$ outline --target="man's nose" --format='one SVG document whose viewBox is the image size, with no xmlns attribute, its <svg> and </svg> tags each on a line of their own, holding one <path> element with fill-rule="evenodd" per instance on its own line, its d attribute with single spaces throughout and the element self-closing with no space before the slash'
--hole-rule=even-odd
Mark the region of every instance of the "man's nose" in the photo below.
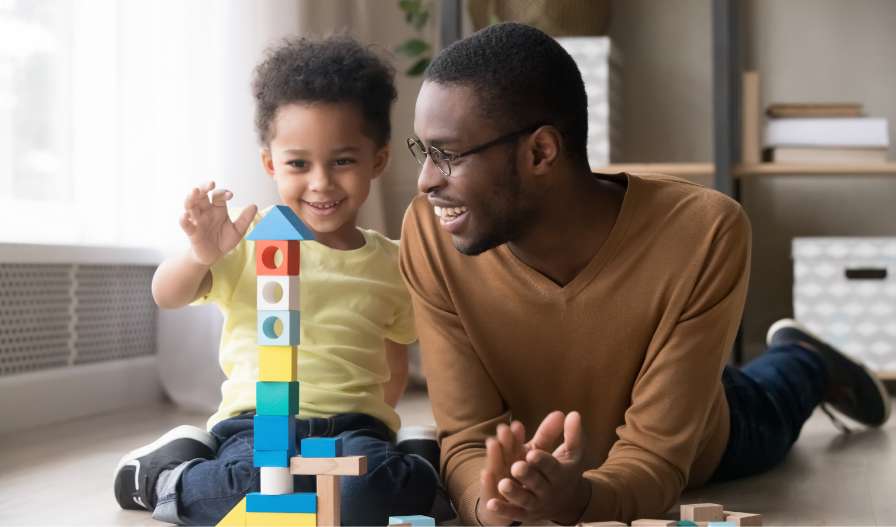
<svg viewBox="0 0 896 527">
<path fill-rule="evenodd" d="M 431 157 L 427 156 L 421 168 L 417 183 L 419 192 L 426 194 L 443 187 L 447 181 L 446 177 L 432 161 Z"/>
</svg>

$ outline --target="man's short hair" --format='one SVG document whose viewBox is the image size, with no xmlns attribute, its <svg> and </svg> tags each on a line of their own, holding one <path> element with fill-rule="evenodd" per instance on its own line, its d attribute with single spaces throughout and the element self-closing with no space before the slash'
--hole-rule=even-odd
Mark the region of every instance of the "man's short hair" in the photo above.
<svg viewBox="0 0 896 527">
<path fill-rule="evenodd" d="M 508 132 L 542 122 L 555 126 L 562 134 L 567 154 L 575 161 L 587 165 L 587 135 L 588 129 L 587 98 L 582 78 L 574 59 L 550 36 L 535 28 L 520 23 L 502 23 L 488 27 L 452 44 L 441 52 L 428 67 L 424 74 L 425 80 L 438 83 L 463 85 L 473 89 L 483 114 Z"/>
</svg>

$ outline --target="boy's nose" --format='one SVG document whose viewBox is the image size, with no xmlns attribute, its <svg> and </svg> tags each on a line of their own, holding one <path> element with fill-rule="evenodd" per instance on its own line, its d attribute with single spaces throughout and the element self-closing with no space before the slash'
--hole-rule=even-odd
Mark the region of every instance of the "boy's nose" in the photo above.
<svg viewBox="0 0 896 527">
<path fill-rule="evenodd" d="M 329 172 L 326 168 L 320 167 L 310 173 L 309 189 L 316 191 L 326 190 L 330 185 L 332 180 L 330 176 Z"/>
<path fill-rule="evenodd" d="M 438 168 L 432 163 L 431 158 L 426 157 L 425 161 L 421 167 L 420 173 L 418 177 L 417 185 L 420 192 L 426 194 L 443 187 L 446 183 L 446 178 Z"/>
</svg>

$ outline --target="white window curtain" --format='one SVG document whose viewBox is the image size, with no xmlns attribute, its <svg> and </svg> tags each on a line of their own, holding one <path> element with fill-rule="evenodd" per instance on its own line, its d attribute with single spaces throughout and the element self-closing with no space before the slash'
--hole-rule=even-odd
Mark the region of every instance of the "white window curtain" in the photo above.
<svg viewBox="0 0 896 527">
<path fill-rule="evenodd" d="M 252 119 L 253 111 L 249 84 L 253 68 L 265 47 L 278 38 L 298 31 L 300 12 L 295 0 L 237 1 L 195 0 L 0 0 L 0 242 L 154 247 L 165 250 L 185 246 L 178 223 L 183 197 L 191 187 L 211 178 L 235 192 L 235 205 L 274 203 L 276 195 L 260 166 Z"/>
</svg>

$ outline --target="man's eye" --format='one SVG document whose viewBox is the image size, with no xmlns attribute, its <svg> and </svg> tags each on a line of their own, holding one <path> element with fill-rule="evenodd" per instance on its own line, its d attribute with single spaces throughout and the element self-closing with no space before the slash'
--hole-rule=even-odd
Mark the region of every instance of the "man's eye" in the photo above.
<svg viewBox="0 0 896 527">
<path fill-rule="evenodd" d="M 351 158 L 340 158 L 335 160 L 335 164 L 338 166 L 347 166 L 355 163 L 355 160 Z"/>
<path fill-rule="evenodd" d="M 303 169 L 307 167 L 307 162 L 304 160 L 291 160 L 293 161 L 288 161 L 286 164 L 294 168 L 299 169 Z"/>
</svg>

